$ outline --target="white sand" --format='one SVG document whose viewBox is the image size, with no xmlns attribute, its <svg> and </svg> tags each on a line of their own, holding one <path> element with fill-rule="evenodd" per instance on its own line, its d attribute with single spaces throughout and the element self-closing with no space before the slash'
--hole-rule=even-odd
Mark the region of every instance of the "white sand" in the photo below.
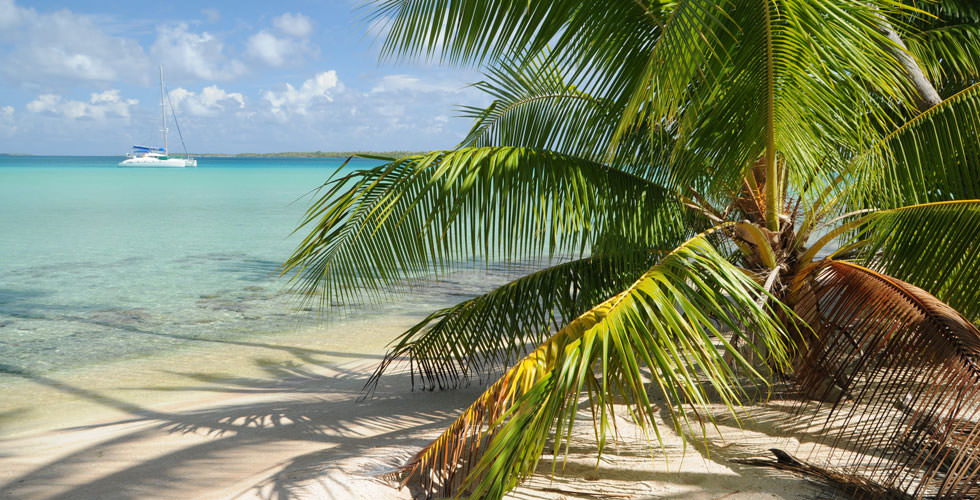
<svg viewBox="0 0 980 500">
<path fill-rule="evenodd" d="M 190 363 L 200 364 L 193 380 L 174 387 L 175 374 L 155 381 L 157 391 L 126 391 L 132 382 L 124 378 L 111 388 L 95 394 L 63 380 L 24 381 L 43 391 L 66 393 L 75 404 L 44 400 L 63 415 L 44 414 L 32 426 L 11 428 L 0 441 L 0 498 L 5 499 L 349 499 L 411 498 L 407 490 L 399 490 L 375 477 L 394 468 L 431 439 L 480 391 L 477 387 L 451 392 L 409 392 L 406 376 L 388 376 L 373 399 L 358 401 L 362 384 L 378 360 L 375 356 L 338 363 L 336 358 L 268 358 L 262 353 L 266 370 L 243 370 L 239 376 L 228 376 L 229 366 L 190 356 Z M 607 448 L 597 469 L 589 419 L 581 418 L 566 467 L 550 480 L 551 461 L 543 459 L 537 475 L 511 494 L 517 499 L 633 498 L 724 499 L 812 498 L 820 491 L 808 481 L 766 469 L 733 464 L 731 458 L 767 455 L 766 449 L 776 447 L 799 454 L 799 444 L 786 426 L 786 408 L 770 404 L 760 412 L 762 419 L 744 422 L 741 430 L 719 410 L 720 433 L 704 444 L 683 446 L 681 438 L 664 427 L 667 464 L 658 448 L 651 450 L 622 410 L 618 415 L 622 441 Z"/>
</svg>

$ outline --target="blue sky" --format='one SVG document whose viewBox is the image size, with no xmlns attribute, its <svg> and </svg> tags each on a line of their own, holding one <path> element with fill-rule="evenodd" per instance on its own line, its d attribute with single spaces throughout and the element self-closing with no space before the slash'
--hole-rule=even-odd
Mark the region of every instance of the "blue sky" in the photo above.
<svg viewBox="0 0 980 500">
<path fill-rule="evenodd" d="M 384 23 L 370 22 L 362 1 L 350 0 L 231 2 L 31 1 L 0 0 L 0 152 L 42 154 L 123 154 L 131 144 L 159 143 L 159 114 L 158 65 L 163 64 L 168 88 L 191 152 L 242 152 L 383 150 L 421 150 L 451 147 L 462 138 L 470 122 L 457 116 L 456 105 L 485 105 L 488 99 L 467 85 L 481 78 L 473 69 L 448 68 L 423 61 L 379 61 L 379 35 Z"/>
</svg>

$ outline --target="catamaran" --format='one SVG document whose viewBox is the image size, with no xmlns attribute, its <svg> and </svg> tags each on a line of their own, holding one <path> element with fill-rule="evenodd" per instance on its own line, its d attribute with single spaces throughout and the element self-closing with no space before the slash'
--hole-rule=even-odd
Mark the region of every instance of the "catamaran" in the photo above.
<svg viewBox="0 0 980 500">
<path fill-rule="evenodd" d="M 127 154 L 127 159 L 119 163 L 119 167 L 169 167 L 173 168 L 196 167 L 198 161 L 188 156 L 172 104 L 170 108 L 181 142 L 184 147 L 184 158 L 170 157 L 168 153 L 166 111 L 169 99 L 164 89 L 163 70 L 161 65 L 160 70 L 161 114 L 163 147 L 132 146 L 131 152 Z"/>
</svg>

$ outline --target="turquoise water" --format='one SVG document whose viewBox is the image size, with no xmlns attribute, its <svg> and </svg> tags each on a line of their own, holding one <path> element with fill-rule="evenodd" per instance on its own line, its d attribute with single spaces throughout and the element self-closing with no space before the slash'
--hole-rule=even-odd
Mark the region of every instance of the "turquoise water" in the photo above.
<svg viewBox="0 0 980 500">
<path fill-rule="evenodd" d="M 290 236 L 311 200 L 309 193 L 337 169 L 342 159 L 277 159 L 201 158 L 197 169 L 117 169 L 118 157 L 0 157 L 0 364 L 1 372 L 43 374 L 173 349 L 198 339 L 252 336 L 304 328 L 322 321 L 315 311 L 301 309 L 278 275 L 278 267 L 298 243 L 299 235 Z M 348 169 L 375 166 L 377 161 L 353 159 Z"/>
</svg>

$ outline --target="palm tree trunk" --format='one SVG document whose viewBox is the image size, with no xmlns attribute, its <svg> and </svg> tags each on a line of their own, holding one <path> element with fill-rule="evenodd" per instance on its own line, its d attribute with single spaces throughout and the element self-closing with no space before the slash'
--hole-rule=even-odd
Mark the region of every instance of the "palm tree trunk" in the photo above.
<svg viewBox="0 0 980 500">
<path fill-rule="evenodd" d="M 943 101 L 918 64 L 909 53 L 905 43 L 887 20 L 882 17 L 880 22 L 879 29 L 893 44 L 888 47 L 894 56 L 903 67 L 906 73 L 914 85 L 918 93 L 916 104 L 920 112 L 925 111 Z"/>
</svg>

